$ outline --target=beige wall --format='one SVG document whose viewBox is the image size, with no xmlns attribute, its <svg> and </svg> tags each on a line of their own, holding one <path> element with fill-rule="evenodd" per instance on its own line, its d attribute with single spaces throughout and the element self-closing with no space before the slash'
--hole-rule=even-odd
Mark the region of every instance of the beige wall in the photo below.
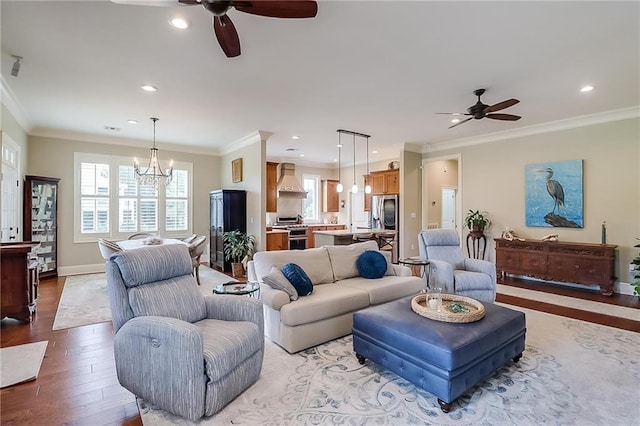
<svg viewBox="0 0 640 426">
<path fill-rule="evenodd" d="M 422 187 L 421 154 L 408 151 L 402 152 L 400 170 L 400 195 L 399 199 L 400 207 L 400 237 L 399 257 L 418 256 L 417 236 L 421 229 L 422 205 L 421 207 Z"/>
<path fill-rule="evenodd" d="M 58 236 L 59 268 L 73 273 L 76 266 L 101 264 L 105 261 L 101 257 L 96 243 L 73 243 L 74 171 L 74 152 L 91 153 L 143 158 L 148 156 L 148 149 L 137 147 L 93 143 L 31 136 L 29 142 L 28 168 L 26 174 L 40 175 L 60 178 L 58 208 L 59 223 Z M 160 157 L 177 161 L 192 162 L 193 169 L 193 232 L 202 235 L 209 235 L 209 201 L 208 192 L 220 186 L 220 160 L 218 156 L 185 153 L 165 150 L 160 147 Z"/>
<path fill-rule="evenodd" d="M 607 221 L 607 243 L 618 245 L 616 274 L 622 282 L 629 282 L 628 264 L 638 251 L 635 238 L 640 236 L 640 119 L 636 118 L 534 135 L 427 154 L 426 158 L 461 153 L 462 181 L 462 211 L 479 209 L 488 211 L 493 223 L 488 232 L 491 237 L 498 237 L 506 227 L 512 227 L 521 237 L 538 239 L 549 233 L 558 233 L 560 240 L 581 242 L 600 243 L 602 222 Z M 571 160 L 583 159 L 584 229 L 526 227 L 525 222 L 524 188 L 525 184 L 525 164 Z M 495 257 L 494 247 L 491 243 L 488 252 L 492 261 Z"/>
<path fill-rule="evenodd" d="M 266 246 L 265 220 L 266 200 L 265 194 L 266 186 L 266 139 L 262 139 L 259 133 L 255 133 L 251 143 L 247 146 L 226 154 L 222 156 L 219 171 L 221 178 L 221 189 L 247 190 L 247 234 L 255 236 L 258 250 L 264 250 Z M 232 179 L 232 161 L 238 158 L 242 158 L 243 164 L 243 172 L 242 181 L 234 183 Z"/>
</svg>

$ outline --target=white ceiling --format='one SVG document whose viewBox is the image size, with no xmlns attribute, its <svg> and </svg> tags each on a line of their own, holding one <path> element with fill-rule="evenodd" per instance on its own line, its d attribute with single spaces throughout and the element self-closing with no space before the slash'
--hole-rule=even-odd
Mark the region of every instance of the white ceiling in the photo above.
<svg viewBox="0 0 640 426">
<path fill-rule="evenodd" d="M 273 133 L 266 146 L 269 158 L 297 158 L 301 152 L 307 161 L 329 164 L 337 156 L 338 128 L 371 134 L 370 149 L 381 151 L 370 160 L 395 158 L 405 142 L 432 147 L 474 137 L 640 105 L 640 2 L 483 2 L 319 1 L 317 18 L 293 20 L 260 17 L 231 10 L 229 14 L 240 36 L 242 56 L 226 59 L 213 34 L 210 14 L 200 6 L 149 7 L 117 4 L 107 1 L 5 1 L 1 1 L 2 76 L 8 98 L 30 134 L 79 136 L 95 141 L 113 137 L 137 140 L 136 145 L 149 146 L 153 129 L 149 117 L 159 117 L 156 136 L 159 147 L 169 143 L 183 145 L 185 150 L 221 153 L 233 143 L 259 130 Z M 483 103 L 490 105 L 514 97 L 522 102 L 501 112 L 522 115 L 519 121 L 474 120 L 449 130 L 451 117 L 435 112 L 462 112 L 477 101 L 472 90 L 486 87 Z M 178 31 L 167 24 L 170 16 L 183 15 L 193 24 L 188 30 Z M 11 76 L 12 54 L 24 57 L 18 78 Z M 160 91 L 149 95 L 139 88 L 142 83 L 154 84 Z M 596 90 L 584 95 L 579 88 L 590 83 Z M 141 121 L 136 127 L 126 123 L 129 118 Z M 120 131 L 105 131 L 105 126 L 118 127 Z M 351 156 L 349 143 L 343 156 Z M 364 156 L 364 143 L 357 142 Z"/>
</svg>

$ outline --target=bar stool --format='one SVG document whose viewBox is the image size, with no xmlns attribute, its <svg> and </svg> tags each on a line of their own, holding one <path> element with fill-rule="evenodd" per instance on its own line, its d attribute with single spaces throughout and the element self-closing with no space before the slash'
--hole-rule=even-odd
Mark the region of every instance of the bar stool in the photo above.
<svg viewBox="0 0 640 426">
<path fill-rule="evenodd" d="M 367 242 L 365 241 L 375 240 L 375 235 L 374 237 L 373 233 L 369 232 L 370 233 L 355 233 L 353 234 L 353 238 L 354 242 Z"/>
<path fill-rule="evenodd" d="M 381 232 L 377 234 L 377 239 L 379 250 L 390 251 L 392 256 L 392 263 L 397 263 L 396 242 L 396 232 Z"/>
</svg>

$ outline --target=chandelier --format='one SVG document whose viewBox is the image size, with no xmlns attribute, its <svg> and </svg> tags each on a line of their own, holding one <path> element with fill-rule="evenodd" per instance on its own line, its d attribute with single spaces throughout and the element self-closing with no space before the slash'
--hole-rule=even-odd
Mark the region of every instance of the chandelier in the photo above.
<svg viewBox="0 0 640 426">
<path fill-rule="evenodd" d="M 153 121 L 153 145 L 151 149 L 150 157 L 148 165 L 145 171 L 141 171 L 137 158 L 134 158 L 134 166 L 137 179 L 140 184 L 147 185 L 153 185 L 157 187 L 160 182 L 163 182 L 166 186 L 172 181 L 173 161 L 171 161 L 169 169 L 165 174 L 162 169 L 158 157 L 158 149 L 156 146 L 155 138 L 156 122 L 160 119 L 153 117 L 149 118 Z"/>
</svg>

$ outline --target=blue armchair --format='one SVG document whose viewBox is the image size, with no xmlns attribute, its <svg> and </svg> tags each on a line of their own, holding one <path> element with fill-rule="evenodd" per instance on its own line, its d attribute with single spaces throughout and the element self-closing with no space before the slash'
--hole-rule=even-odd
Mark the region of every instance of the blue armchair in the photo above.
<svg viewBox="0 0 640 426">
<path fill-rule="evenodd" d="M 496 294 L 496 268 L 494 264 L 484 260 L 465 258 L 462 253 L 458 233 L 449 229 L 434 229 L 419 232 L 418 242 L 420 257 L 430 261 L 431 278 L 439 287 L 443 287 L 444 292 L 470 297 L 485 302 L 494 302 Z"/>
<path fill-rule="evenodd" d="M 259 378 L 264 356 L 264 329 L 262 303 L 254 298 L 231 296 L 202 296 L 192 272 L 193 267 L 187 246 L 178 244 L 137 249 L 112 255 L 107 263 L 107 277 L 115 339 L 114 346 L 117 376 L 121 385 L 133 393 L 160 408 L 193 421 L 216 413 Z"/>
</svg>

